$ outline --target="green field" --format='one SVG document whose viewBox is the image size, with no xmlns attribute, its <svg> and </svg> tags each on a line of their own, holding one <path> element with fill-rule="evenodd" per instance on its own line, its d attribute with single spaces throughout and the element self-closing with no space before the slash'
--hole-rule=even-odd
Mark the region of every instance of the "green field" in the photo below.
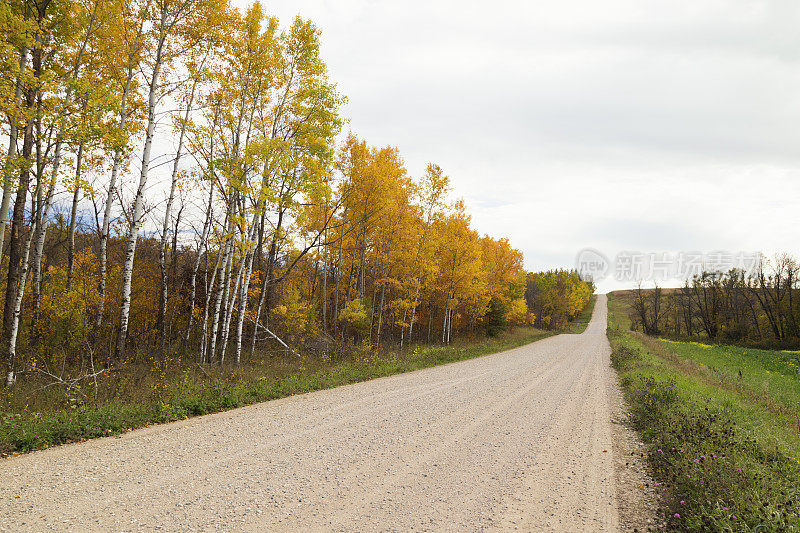
<svg viewBox="0 0 800 533">
<path fill-rule="evenodd" d="M 762 404 L 771 410 L 800 417 L 800 352 L 792 351 L 762 350 L 728 346 L 678 342 L 662 339 L 667 348 L 682 358 L 694 361 L 707 376 L 724 384 L 725 387 Z"/>
<path fill-rule="evenodd" d="M 676 530 L 759 531 L 800 531 L 800 412 L 800 377 L 797 353 L 711 345 L 651 338 L 626 330 L 628 308 L 623 297 L 613 294 L 609 298 L 609 337 L 613 347 L 612 361 L 621 377 L 633 424 L 648 446 L 648 459 L 663 500 L 663 516 L 669 527 Z"/>
</svg>

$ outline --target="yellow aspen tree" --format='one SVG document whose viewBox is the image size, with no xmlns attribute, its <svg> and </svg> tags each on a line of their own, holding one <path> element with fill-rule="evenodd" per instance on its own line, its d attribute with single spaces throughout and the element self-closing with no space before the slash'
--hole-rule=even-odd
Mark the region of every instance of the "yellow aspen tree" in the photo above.
<svg viewBox="0 0 800 533">
<path fill-rule="evenodd" d="M 152 19 L 152 29 L 149 35 L 151 53 L 145 83 L 147 94 L 147 114 L 145 135 L 140 167 L 139 180 L 131 211 L 123 271 L 119 325 L 115 354 L 118 359 L 123 358 L 129 324 L 131 286 L 136 245 L 144 214 L 144 196 L 149 174 L 152 146 L 156 122 L 156 111 L 163 98 L 165 83 L 161 76 L 163 71 L 168 68 L 191 46 L 202 39 L 205 33 L 219 27 L 219 20 L 228 14 L 227 2 L 219 0 L 155 0 L 147 14 Z"/>
</svg>

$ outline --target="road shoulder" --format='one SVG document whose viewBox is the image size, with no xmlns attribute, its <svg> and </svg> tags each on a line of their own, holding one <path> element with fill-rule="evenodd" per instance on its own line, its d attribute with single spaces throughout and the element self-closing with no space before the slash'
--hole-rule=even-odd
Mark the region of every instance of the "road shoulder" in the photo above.
<svg viewBox="0 0 800 533">
<path fill-rule="evenodd" d="M 616 371 L 611 369 L 611 378 L 608 385 L 611 403 L 613 448 L 614 452 L 614 468 L 620 528 L 623 531 L 654 531 L 660 529 L 658 518 L 659 501 L 658 487 L 650 476 L 645 458 L 645 446 L 628 422 L 628 407 L 624 399 Z"/>
</svg>

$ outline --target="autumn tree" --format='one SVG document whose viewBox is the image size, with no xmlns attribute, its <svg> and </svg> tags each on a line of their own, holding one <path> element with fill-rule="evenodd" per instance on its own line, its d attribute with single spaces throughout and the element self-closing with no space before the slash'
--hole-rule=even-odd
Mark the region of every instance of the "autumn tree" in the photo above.
<svg viewBox="0 0 800 533">
<path fill-rule="evenodd" d="M 138 184 L 131 211 L 123 271 L 119 325 L 116 346 L 116 356 L 119 360 L 124 354 L 129 321 L 131 284 L 137 240 L 145 209 L 144 196 L 149 174 L 152 147 L 156 124 L 156 113 L 168 84 L 162 78 L 162 72 L 169 69 L 183 54 L 205 38 L 209 31 L 220 30 L 219 21 L 224 19 L 228 8 L 227 3 L 219 0 L 155 0 L 145 14 L 149 17 L 152 28 L 147 36 L 152 55 L 146 60 L 147 72 L 144 82 L 147 88 L 147 117 Z"/>
<path fill-rule="evenodd" d="M 331 79 L 320 49 L 320 29 L 300 16 L 283 26 L 257 2 L 242 11 L 217 0 L 51 0 L 0 5 L 4 40 L 0 50 L 0 108 L 8 147 L 2 155 L 4 194 L 0 203 L 0 241 L 7 243 L 8 257 L 0 266 L 6 276 L 3 340 L 9 386 L 15 382 L 18 368 L 35 369 L 35 361 L 53 363 L 54 349 L 63 352 L 62 364 L 80 369 L 96 362 L 121 368 L 130 363 L 166 364 L 178 358 L 201 364 L 239 364 L 275 347 L 293 352 L 308 345 L 359 344 L 359 349 L 376 350 L 384 344 L 430 341 L 449 343 L 457 335 L 487 331 L 491 323 L 518 324 L 531 322 L 521 298 L 522 258 L 508 241 L 478 234 L 463 202 L 452 199 L 448 175 L 435 163 L 411 173 L 396 146 L 374 146 L 351 132 L 337 145 L 344 99 Z"/>
</svg>

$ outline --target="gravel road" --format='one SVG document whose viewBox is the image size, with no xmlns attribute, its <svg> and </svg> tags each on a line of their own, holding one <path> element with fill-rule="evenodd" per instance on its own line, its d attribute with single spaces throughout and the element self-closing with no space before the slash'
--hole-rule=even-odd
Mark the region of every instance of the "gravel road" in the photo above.
<svg viewBox="0 0 800 533">
<path fill-rule="evenodd" d="M 495 355 L 308 394 L 78 444 L 64 446 L 0 461 L 0 531 L 137 531 L 141 530 L 310 531 L 350 531 L 613 530 L 620 528 L 612 444 L 612 410 L 616 401 L 613 372 L 609 367 L 609 348 L 605 333 L 607 311 L 605 295 L 599 295 L 591 323 L 582 335 L 560 335 Z"/>
</svg>

